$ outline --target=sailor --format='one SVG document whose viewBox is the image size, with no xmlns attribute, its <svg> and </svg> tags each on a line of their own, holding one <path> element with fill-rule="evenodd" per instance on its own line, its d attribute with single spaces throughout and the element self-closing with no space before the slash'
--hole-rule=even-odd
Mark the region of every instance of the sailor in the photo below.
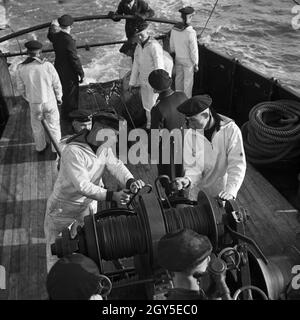
<svg viewBox="0 0 300 320">
<path fill-rule="evenodd" d="M 120 52 L 127 54 L 130 51 L 136 47 L 131 44 L 134 42 L 135 31 L 138 25 L 143 19 L 150 18 L 154 16 L 154 12 L 146 2 L 142 0 L 122 0 L 119 4 L 116 12 L 109 12 L 108 16 L 109 15 L 113 21 L 119 21 L 122 19 L 115 17 L 118 15 L 131 15 L 135 16 L 135 19 L 126 19 L 125 26 L 125 31 L 128 41 L 121 47 Z M 133 57 L 133 51 L 132 54 Z"/>
<path fill-rule="evenodd" d="M 102 280 L 99 269 L 94 261 L 87 257 L 79 253 L 73 253 L 73 254 L 60 258 L 53 266 L 47 276 L 46 284 L 48 296 L 50 300 L 103 300 L 100 290 L 101 286 L 101 280 Z"/>
<path fill-rule="evenodd" d="M 62 230 L 76 220 L 82 225 L 84 217 L 91 212 L 97 213 L 97 201 L 115 201 L 119 204 L 126 204 L 129 200 L 128 190 L 134 193 L 144 185 L 143 181 L 134 179 L 132 175 L 123 163 L 116 158 L 112 150 L 116 142 L 119 128 L 119 118 L 111 113 L 105 113 L 101 112 L 93 116 L 91 131 L 85 129 L 70 139 L 62 152 L 58 176 L 52 193 L 48 199 L 44 225 L 46 239 L 47 261 L 47 265 L 48 271 L 57 259 L 51 255 L 50 244 L 55 242 L 55 239 Z M 126 189 L 116 192 L 105 189 L 102 182 L 102 174 L 106 168 Z"/>
<path fill-rule="evenodd" d="M 150 130 L 151 122 L 151 114 L 150 116 L 151 109 L 154 105 L 158 96 L 158 94 L 154 92 L 148 81 L 149 74 L 156 69 L 165 69 L 164 56 L 163 49 L 157 40 L 151 38 L 148 32 L 148 22 L 143 22 L 138 26 L 136 30 L 136 34 L 138 39 L 138 44 L 134 53 L 134 59 L 129 84 L 129 88 L 131 92 L 134 87 L 140 87 L 141 94 L 143 107 L 146 111 L 147 123 L 146 128 Z"/>
<path fill-rule="evenodd" d="M 178 11 L 181 13 L 182 23 L 175 25 L 171 31 L 170 40 L 170 51 L 175 54 L 175 88 L 180 91 L 184 91 L 188 98 L 192 97 L 193 82 L 194 76 L 194 72 L 198 72 L 198 62 L 199 58 L 198 53 L 198 46 L 196 32 L 190 24 L 194 13 L 194 9 L 189 6 L 181 9 Z"/>
<path fill-rule="evenodd" d="M 189 187 L 190 198 L 196 201 L 199 190 L 203 190 L 213 197 L 219 196 L 222 200 L 230 200 L 236 198 L 238 192 L 243 182 L 246 170 L 246 162 L 241 131 L 231 118 L 216 113 L 211 106 L 212 100 L 209 95 L 197 95 L 187 100 L 176 109 L 185 115 L 188 129 L 185 134 L 184 139 L 184 166 L 185 176 L 180 178 L 176 179 L 178 189 Z"/>
<path fill-rule="evenodd" d="M 91 130 L 92 124 L 92 112 L 88 110 L 82 109 L 72 111 L 69 115 L 69 117 L 72 121 L 72 126 L 74 133 L 79 133 L 81 130 L 86 129 Z"/>
<path fill-rule="evenodd" d="M 35 40 L 24 43 L 27 50 L 28 58 L 18 66 L 16 77 L 17 87 L 22 96 L 28 101 L 30 107 L 31 123 L 36 149 L 39 153 L 43 153 L 46 150 L 47 146 L 44 129 L 40 120 L 45 119 L 47 122 L 51 133 L 58 143 L 61 138 L 61 133 L 58 108 L 62 103 L 62 88 L 59 77 L 53 65 L 45 59 L 40 59 L 40 53 L 42 48 L 42 44 Z M 52 151 L 55 152 L 54 146 L 52 144 Z"/>
<path fill-rule="evenodd" d="M 159 94 L 156 104 L 151 110 L 151 129 L 166 129 L 171 134 L 173 129 L 182 129 L 185 123 L 185 119 L 184 115 L 177 111 L 177 107 L 187 100 L 186 95 L 182 92 L 171 90 L 172 79 L 167 71 L 160 69 L 156 69 L 150 73 L 148 80 L 155 93 Z M 158 175 L 168 175 L 172 182 L 177 177 L 182 176 L 183 167 L 182 166 L 182 150 L 176 150 L 179 155 L 179 161 L 174 162 L 174 145 L 181 146 L 183 141 L 176 141 L 179 137 L 175 135 L 174 139 L 166 140 L 161 139 L 160 148 L 160 157 L 158 167 Z M 167 150 L 170 152 L 169 163 L 163 164 L 162 153 Z M 165 188 L 166 194 L 170 193 L 169 185 L 162 180 L 162 184 Z M 164 143 L 169 143 L 169 146 L 164 145 Z M 175 153 L 175 158 L 178 156 Z"/>
<path fill-rule="evenodd" d="M 168 271 L 172 273 L 173 288 L 168 290 L 167 295 L 167 300 L 189 300 L 226 299 L 230 299 L 229 290 L 226 284 L 225 277 L 225 269 L 222 273 L 216 274 L 208 273 L 212 250 L 213 248 L 211 243 L 207 236 L 201 235 L 190 229 L 181 229 L 167 234 L 160 239 L 157 248 L 157 260 L 159 265 Z"/>
<path fill-rule="evenodd" d="M 63 103 L 61 116 L 66 119 L 68 119 L 68 114 L 73 110 L 78 109 L 79 89 L 79 83 L 83 83 L 84 73 L 80 60 L 77 54 L 76 43 L 70 33 L 74 19 L 69 15 L 64 15 L 55 20 L 53 20 L 48 31 L 48 39 L 52 42 L 55 53 L 55 67 L 59 75 L 62 84 L 63 92 Z"/>
</svg>

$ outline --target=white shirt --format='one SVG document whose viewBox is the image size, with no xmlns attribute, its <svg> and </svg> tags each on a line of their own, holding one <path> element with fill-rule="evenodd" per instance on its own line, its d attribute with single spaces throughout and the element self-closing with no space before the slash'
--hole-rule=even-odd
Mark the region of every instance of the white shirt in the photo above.
<svg viewBox="0 0 300 320">
<path fill-rule="evenodd" d="M 93 199 L 100 201 L 106 199 L 107 190 L 103 188 L 102 177 L 105 168 L 106 168 L 125 186 L 127 181 L 133 177 L 122 161 L 116 158 L 111 148 L 104 148 L 100 146 L 95 154 L 90 147 L 86 144 L 78 142 L 71 142 L 64 147 L 62 154 L 59 174 L 54 186 L 53 195 L 57 199 L 75 203 L 88 205 Z"/>
<path fill-rule="evenodd" d="M 192 65 L 198 65 L 199 60 L 198 51 L 198 45 L 196 32 L 192 26 L 188 26 L 188 27 L 182 30 L 178 29 L 175 27 L 171 30 L 170 41 L 170 51 L 175 53 L 175 60 L 179 60 L 188 62 Z"/>
<path fill-rule="evenodd" d="M 165 69 L 163 49 L 157 40 L 150 38 L 143 48 L 140 43 L 137 46 L 134 53 L 134 60 L 130 80 L 129 85 L 135 86 L 142 85 L 148 85 L 148 77 L 150 73 L 154 70 L 159 69 Z"/>
<path fill-rule="evenodd" d="M 17 78 L 16 76 L 18 90 L 23 97 L 30 103 L 37 103 L 39 104 L 62 99 L 62 88 L 60 80 L 57 72 L 54 66 L 50 62 L 37 58 L 33 58 L 36 60 L 27 64 L 19 64 L 17 71 Z"/>
<path fill-rule="evenodd" d="M 215 197 L 223 190 L 236 197 L 244 178 L 246 170 L 246 161 L 241 132 L 238 126 L 229 118 L 222 116 L 221 126 L 219 131 L 214 133 L 211 142 L 203 135 L 203 130 L 194 130 L 190 129 L 186 131 L 184 142 L 184 164 L 185 174 L 191 181 L 190 192 L 190 196 L 193 200 L 197 200 L 197 195 L 200 190 L 204 190 L 211 196 Z"/>
</svg>

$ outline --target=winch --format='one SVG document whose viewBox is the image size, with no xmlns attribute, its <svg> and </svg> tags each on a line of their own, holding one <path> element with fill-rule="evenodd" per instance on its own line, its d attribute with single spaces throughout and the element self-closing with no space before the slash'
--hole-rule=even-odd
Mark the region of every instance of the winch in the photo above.
<svg viewBox="0 0 300 320">
<path fill-rule="evenodd" d="M 226 281 L 233 299 L 288 299 L 287 293 L 291 280 L 292 261 L 287 257 L 266 257 L 255 242 L 245 235 L 245 225 L 249 217 L 246 210 L 238 206 L 236 200 L 221 201 L 208 195 L 204 191 L 199 192 L 197 201 L 192 201 L 185 197 L 174 192 L 168 196 L 162 197 L 160 181 L 169 177 L 160 175 L 155 181 L 155 193 L 151 185 L 147 185 L 132 197 L 127 207 L 106 209 L 85 217 L 83 226 L 73 225 L 63 230 L 61 234 L 51 246 L 52 254 L 62 257 L 75 252 L 79 252 L 93 259 L 97 264 L 101 274 L 109 278 L 112 283 L 112 290 L 143 284 L 146 296 L 150 299 L 156 298 L 170 285 L 171 277 L 157 264 L 156 253 L 157 244 L 161 237 L 170 232 L 185 228 L 208 236 L 213 246 L 213 253 L 226 265 Z M 133 267 L 124 267 L 121 261 L 125 258 L 131 258 Z M 114 270 L 104 271 L 104 264 L 108 261 L 113 262 Z M 102 286 L 108 288 L 110 284 Z"/>
</svg>

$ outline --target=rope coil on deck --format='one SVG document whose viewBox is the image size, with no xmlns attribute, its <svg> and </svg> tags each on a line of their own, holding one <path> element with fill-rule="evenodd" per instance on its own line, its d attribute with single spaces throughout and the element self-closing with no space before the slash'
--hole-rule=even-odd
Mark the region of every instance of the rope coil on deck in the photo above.
<svg viewBox="0 0 300 320">
<path fill-rule="evenodd" d="M 280 100 L 276 101 L 264 102 L 258 104 L 252 108 L 249 114 L 249 121 L 242 126 L 242 131 L 247 159 L 254 164 L 267 164 L 277 162 L 281 160 L 293 160 L 300 156 L 300 103 L 295 101 L 287 100 Z"/>
</svg>

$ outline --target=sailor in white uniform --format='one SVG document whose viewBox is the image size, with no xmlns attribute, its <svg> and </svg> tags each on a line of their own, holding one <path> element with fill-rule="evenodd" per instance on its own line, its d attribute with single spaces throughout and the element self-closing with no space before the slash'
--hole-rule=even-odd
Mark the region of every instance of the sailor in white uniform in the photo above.
<svg viewBox="0 0 300 320">
<path fill-rule="evenodd" d="M 198 95 L 187 100 L 176 109 L 186 116 L 188 129 L 185 134 L 184 139 L 184 168 L 185 174 L 183 178 L 176 179 L 178 189 L 182 189 L 189 187 L 189 197 L 193 200 L 197 200 L 198 191 L 203 190 L 213 197 L 219 196 L 223 200 L 235 199 L 244 179 L 246 170 L 246 161 L 241 132 L 239 128 L 233 120 L 217 113 L 211 108 L 212 100 L 210 96 L 206 95 Z"/>
<path fill-rule="evenodd" d="M 175 53 L 175 86 L 176 90 L 184 92 L 189 99 L 192 95 L 193 84 L 194 78 L 194 72 L 198 72 L 198 63 L 199 59 L 198 54 L 198 46 L 196 32 L 190 24 L 195 10 L 191 7 L 185 7 L 180 9 L 181 15 L 183 22 L 175 25 L 171 31 L 170 40 L 170 49 L 171 53 Z"/>
<path fill-rule="evenodd" d="M 129 82 L 130 90 L 134 87 L 140 87 L 142 101 L 143 107 L 146 111 L 147 123 L 146 127 L 149 129 L 151 125 L 151 109 L 155 104 L 158 97 L 158 94 L 154 92 L 148 81 L 149 74 L 154 70 L 159 69 L 165 69 L 171 76 L 172 70 L 172 60 L 166 51 L 165 53 L 158 41 L 149 36 L 147 28 L 148 28 L 148 22 L 143 22 L 136 28 L 136 35 L 138 39 L 138 44 L 134 53 L 134 58 L 130 80 Z"/>
<path fill-rule="evenodd" d="M 44 129 L 40 120 L 44 119 L 47 121 L 51 134 L 58 143 L 61 139 L 60 118 L 58 108 L 62 103 L 62 86 L 57 72 L 54 66 L 49 62 L 44 59 L 40 59 L 40 52 L 42 48 L 42 44 L 35 40 L 25 43 L 25 47 L 27 48 L 28 58 L 18 66 L 16 77 L 18 91 L 29 103 L 31 115 L 31 125 L 34 139 L 37 151 L 41 153 L 47 148 Z M 56 152 L 54 147 L 52 144 L 52 151 Z"/>
<path fill-rule="evenodd" d="M 119 118 L 111 114 L 105 114 L 103 112 L 93 116 L 93 123 L 91 131 L 85 129 L 71 138 L 63 149 L 61 157 L 60 167 L 53 191 L 48 200 L 44 224 L 44 228 L 46 239 L 47 265 L 48 272 L 57 259 L 57 256 L 52 256 L 50 246 L 62 230 L 76 220 L 79 224 L 83 224 L 84 217 L 89 214 L 97 212 L 97 201 L 115 201 L 119 204 L 126 204 L 129 200 L 128 190 L 122 190 L 118 192 L 110 191 L 104 188 L 102 181 L 102 176 L 105 169 L 108 169 L 111 174 L 127 189 L 134 193 L 145 184 L 142 180 L 134 180 L 133 176 L 121 160 L 117 159 L 112 150 L 112 148 L 116 142 L 119 128 Z M 103 139 L 99 139 L 100 134 L 104 134 Z M 105 136 L 110 138 L 104 142 Z"/>
</svg>

